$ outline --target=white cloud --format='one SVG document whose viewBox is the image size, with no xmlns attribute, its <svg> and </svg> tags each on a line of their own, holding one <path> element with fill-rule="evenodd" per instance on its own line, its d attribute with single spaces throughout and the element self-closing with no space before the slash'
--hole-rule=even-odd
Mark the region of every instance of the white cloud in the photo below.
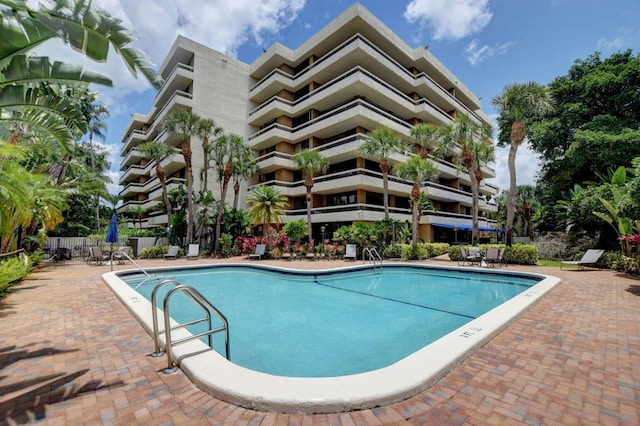
<svg viewBox="0 0 640 426">
<path fill-rule="evenodd" d="M 435 40 L 446 39 L 457 40 L 478 32 L 488 25 L 492 17 L 492 13 L 488 7 L 488 0 L 412 0 L 407 6 L 403 15 L 409 23 L 419 23 L 420 27 L 431 29 Z"/>
<path fill-rule="evenodd" d="M 518 149 L 516 157 L 516 180 L 518 185 L 535 185 L 536 176 L 540 170 L 541 163 L 538 155 L 529 148 L 527 143 L 521 145 Z M 508 190 L 510 184 L 508 166 L 508 160 L 509 146 L 504 147 L 496 147 L 496 161 L 493 166 L 496 172 L 496 179 L 488 179 L 488 182 L 497 186 L 502 190 Z"/>
<path fill-rule="evenodd" d="M 195 8 L 191 0 L 159 0 L 152 2 L 117 0 L 94 0 L 93 4 L 106 10 L 112 15 L 122 20 L 124 26 L 132 31 L 137 39 L 132 46 L 142 50 L 157 64 L 161 63 L 178 35 L 180 34 L 234 57 L 239 47 L 248 42 L 262 44 L 266 37 L 276 34 L 296 19 L 298 13 L 304 7 L 306 0 L 263 0 L 259 2 L 248 0 L 201 2 Z M 75 52 L 67 46 L 62 48 L 60 41 L 52 41 L 36 49 L 40 53 L 65 62 L 82 64 L 87 69 L 101 72 L 110 76 L 114 82 L 115 88 L 108 90 L 108 96 L 115 101 L 109 104 L 116 105 L 118 100 L 131 93 L 141 93 L 151 86 L 142 78 L 137 79 L 132 76 L 114 51 L 110 52 L 107 63 L 96 63 Z"/>
<path fill-rule="evenodd" d="M 624 47 L 626 43 L 622 37 L 618 37 L 612 40 L 605 37 L 599 39 L 596 45 L 597 50 L 611 51 L 618 50 Z"/>
<path fill-rule="evenodd" d="M 479 46 L 480 43 L 478 39 L 474 39 L 465 47 L 465 54 L 471 65 L 476 65 L 484 60 L 497 54 L 500 55 L 505 54 L 511 46 L 515 44 L 514 42 L 508 42 L 500 45 L 492 46 L 487 45 Z"/>
</svg>

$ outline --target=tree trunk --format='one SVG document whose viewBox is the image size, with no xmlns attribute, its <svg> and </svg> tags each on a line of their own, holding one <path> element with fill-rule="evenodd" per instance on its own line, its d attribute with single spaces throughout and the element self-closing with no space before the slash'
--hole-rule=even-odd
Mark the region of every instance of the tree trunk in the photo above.
<svg viewBox="0 0 640 426">
<path fill-rule="evenodd" d="M 171 227 L 171 218 L 172 210 L 170 202 L 168 197 L 168 193 L 166 185 L 166 178 L 164 168 L 160 164 L 160 162 L 156 162 L 156 172 L 159 179 L 162 187 L 163 197 L 165 205 L 167 212 L 167 218 L 168 226 Z"/>
<path fill-rule="evenodd" d="M 470 167 L 467 168 L 470 179 L 472 194 L 472 245 L 479 245 L 479 231 L 478 218 L 479 214 L 478 209 L 478 200 L 479 196 L 478 185 L 474 169 Z"/>
<path fill-rule="evenodd" d="M 383 198 L 384 210 L 385 220 L 389 220 L 388 185 L 388 179 L 389 165 L 388 160 L 385 159 L 380 162 L 380 168 L 382 172 L 383 176 Z"/>
<path fill-rule="evenodd" d="M 312 235 L 312 226 L 311 217 L 312 199 L 311 192 L 313 185 L 313 180 L 312 176 L 308 175 L 305 178 L 306 195 L 307 213 L 308 238 L 309 245 L 311 243 L 313 238 Z"/>
<path fill-rule="evenodd" d="M 512 246 L 512 241 L 513 237 L 512 234 L 515 211 L 516 198 L 517 194 L 517 185 L 516 176 L 515 161 L 518 144 L 511 142 L 508 158 L 508 166 L 510 181 L 509 195 L 507 204 L 506 233 L 506 242 L 507 246 Z"/>
<path fill-rule="evenodd" d="M 239 180 L 236 180 L 234 184 L 234 196 L 233 207 L 233 211 L 237 211 L 238 202 L 239 198 L 239 193 L 240 187 Z"/>
<path fill-rule="evenodd" d="M 223 177 L 223 181 L 221 195 L 220 205 L 217 217 L 216 224 L 215 249 L 215 253 L 218 253 L 220 247 L 221 225 L 224 212 L 224 208 L 227 190 L 228 190 L 228 184 L 233 174 L 233 164 L 230 159 L 225 166 Z"/>
<path fill-rule="evenodd" d="M 412 247 L 415 254 L 417 247 L 418 234 L 419 224 L 419 216 L 420 210 L 419 206 L 420 196 L 420 190 L 418 184 L 414 184 L 411 195 L 413 199 L 412 222 Z"/>
<path fill-rule="evenodd" d="M 506 242 L 507 246 L 512 246 L 512 241 L 513 237 L 512 232 L 515 213 L 515 208 L 517 193 L 517 185 L 515 163 L 516 155 L 518 147 L 522 142 L 526 136 L 526 128 L 521 119 L 516 119 L 512 124 L 510 137 L 511 143 L 508 158 L 508 166 L 510 181 L 509 195 L 507 205 L 506 232 Z"/>
<path fill-rule="evenodd" d="M 182 144 L 182 152 L 185 162 L 185 171 L 187 183 L 187 203 L 188 209 L 187 216 L 186 245 L 193 243 L 193 232 L 195 213 L 194 215 L 193 196 L 193 183 L 192 160 L 192 153 L 189 141 L 184 141 Z"/>
</svg>

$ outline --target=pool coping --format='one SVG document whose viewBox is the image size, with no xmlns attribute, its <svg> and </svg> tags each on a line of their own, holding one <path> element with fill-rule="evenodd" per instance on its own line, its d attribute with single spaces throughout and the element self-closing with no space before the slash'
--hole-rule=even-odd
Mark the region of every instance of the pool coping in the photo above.
<svg viewBox="0 0 640 426">
<path fill-rule="evenodd" d="M 195 340 L 172 348 L 174 356 L 183 371 L 199 388 L 221 400 L 250 409 L 305 414 L 339 412 L 371 408 L 403 400 L 419 393 L 435 383 L 504 329 L 536 303 L 549 291 L 562 281 L 558 278 L 550 275 L 504 271 L 508 275 L 539 277 L 543 279 L 525 291 L 414 353 L 385 368 L 347 376 L 314 378 L 283 377 L 253 371 L 232 363 L 200 341 Z M 127 271 L 103 273 L 102 279 L 148 333 L 153 334 L 151 303 L 118 277 Z M 431 269 L 500 273 L 493 269 L 430 265 L 419 265 Z M 301 270 L 259 264 L 258 268 L 295 273 Z M 321 271 L 353 270 L 372 267 L 353 265 Z M 188 331 L 180 329 L 172 333 L 175 340 L 189 335 Z M 397 263 L 393 266 L 418 267 L 413 263 Z M 203 269 L 200 265 L 179 267 L 181 269 Z M 160 267 L 148 269 L 154 271 L 177 269 Z M 242 266 L 238 264 L 217 264 L 215 266 Z M 164 346 L 164 335 L 161 340 Z"/>
</svg>

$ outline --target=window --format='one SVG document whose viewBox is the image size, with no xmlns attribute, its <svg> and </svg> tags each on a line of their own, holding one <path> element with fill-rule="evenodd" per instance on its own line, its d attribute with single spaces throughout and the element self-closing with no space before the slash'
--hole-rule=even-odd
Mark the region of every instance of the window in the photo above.
<svg viewBox="0 0 640 426">
<path fill-rule="evenodd" d="M 357 200 L 357 194 L 355 190 L 351 192 L 336 194 L 329 195 L 327 198 L 327 205 L 332 206 L 349 205 L 356 204 Z"/>
</svg>

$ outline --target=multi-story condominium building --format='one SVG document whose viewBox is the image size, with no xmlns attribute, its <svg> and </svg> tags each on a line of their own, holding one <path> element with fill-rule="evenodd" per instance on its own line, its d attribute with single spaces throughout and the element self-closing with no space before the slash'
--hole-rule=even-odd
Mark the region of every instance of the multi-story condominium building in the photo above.
<svg viewBox="0 0 640 426">
<path fill-rule="evenodd" d="M 162 196 L 154 165 L 147 163 L 135 146 L 156 139 L 177 148 L 179 140 L 162 129 L 161 121 L 174 108 L 186 108 L 203 117 L 211 118 L 226 131 L 243 136 L 246 144 L 254 150 L 260 170 L 242 189 L 243 194 L 257 185 L 273 185 L 290 199 L 287 220 L 306 218 L 306 202 L 303 176 L 294 168 L 291 156 L 306 148 L 318 150 L 330 163 L 327 173 L 314 179 L 312 207 L 313 236 L 329 236 L 340 226 L 359 221 L 373 222 L 384 218 L 382 177 L 377 160 L 363 158 L 360 149 L 368 132 L 381 127 L 392 129 L 408 139 L 413 126 L 422 121 L 442 125 L 449 123 L 456 114 L 466 114 L 479 123 L 489 124 L 490 120 L 481 110 L 480 100 L 424 47 L 411 48 L 360 4 L 356 3 L 295 50 L 276 43 L 249 65 L 183 37 L 177 39 L 160 69 L 166 83 L 157 95 L 154 106 L 148 114 L 134 114 L 124 137 L 121 185 L 124 211 L 132 206 L 151 208 L 162 204 Z M 433 202 L 436 210 L 422 212 L 419 236 L 426 241 L 452 240 L 465 234 L 457 232 L 470 229 L 472 198 L 469 177 L 446 160 L 432 158 L 440 172 L 437 182 L 424 182 L 421 189 Z M 390 175 L 389 180 L 390 217 L 403 221 L 411 221 L 410 195 L 412 183 Z M 498 190 L 482 180 L 479 208 L 481 231 L 495 227 L 485 214 L 497 209 L 489 200 Z M 176 148 L 176 153 L 163 161 L 170 189 L 184 181 L 184 160 Z M 201 142 L 194 138 L 191 143 L 194 154 L 195 190 L 201 186 L 198 170 L 203 167 Z M 152 214 L 142 222 L 148 227 L 166 225 L 166 214 Z M 495 177 L 495 172 L 487 165 L 482 170 L 486 178 Z M 399 154 L 391 158 L 392 165 L 406 158 Z M 217 189 L 218 183 L 212 181 L 207 187 Z"/>
</svg>

